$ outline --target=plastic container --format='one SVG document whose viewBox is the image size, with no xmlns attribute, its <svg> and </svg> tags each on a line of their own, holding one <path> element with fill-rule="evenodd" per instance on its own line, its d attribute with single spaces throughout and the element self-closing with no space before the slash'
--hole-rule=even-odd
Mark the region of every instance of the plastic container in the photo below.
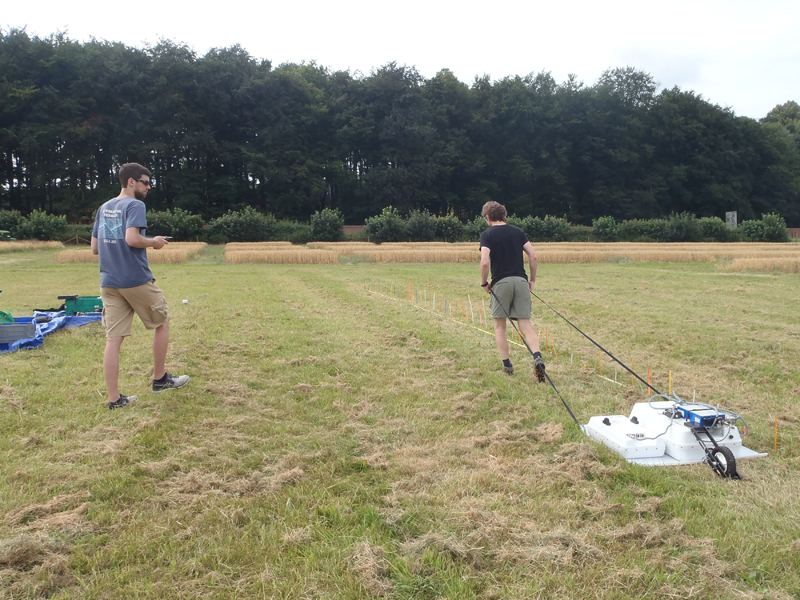
<svg viewBox="0 0 800 600">
<path fill-rule="evenodd" d="M 97 296 L 64 295 L 57 298 L 64 300 L 65 307 L 65 311 L 68 316 L 73 316 L 77 314 L 102 312 L 103 304 L 101 297 Z"/>
<path fill-rule="evenodd" d="M 7 344 L 15 341 L 34 338 L 36 334 L 36 325 L 30 317 L 15 319 L 15 323 L 0 323 L 0 344 Z"/>
</svg>

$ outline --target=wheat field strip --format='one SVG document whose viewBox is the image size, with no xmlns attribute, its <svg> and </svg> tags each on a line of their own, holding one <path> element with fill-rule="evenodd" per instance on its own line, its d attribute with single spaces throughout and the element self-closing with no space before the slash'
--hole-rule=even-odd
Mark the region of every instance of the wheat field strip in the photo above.
<svg viewBox="0 0 800 600">
<path fill-rule="evenodd" d="M 250 250 L 226 250 L 224 256 L 225 262 L 230 264 L 249 263 L 280 264 L 333 264 L 339 262 L 338 255 L 332 251 L 303 248 L 289 248 L 269 250 L 258 249 Z"/>
<path fill-rule="evenodd" d="M 13 252 L 37 250 L 54 249 L 63 247 L 62 242 L 54 241 L 21 240 L 23 241 L 4 242 L 0 242 L 0 253 L 5 252 Z"/>
<path fill-rule="evenodd" d="M 173 242 L 159 250 L 148 248 L 147 252 L 148 262 L 152 264 L 162 264 L 181 263 L 190 260 L 200 254 L 208 245 L 204 242 Z M 78 263 L 95 263 L 99 262 L 98 256 L 93 254 L 90 248 L 64 250 L 55 254 L 54 261 L 61 264 Z"/>
</svg>

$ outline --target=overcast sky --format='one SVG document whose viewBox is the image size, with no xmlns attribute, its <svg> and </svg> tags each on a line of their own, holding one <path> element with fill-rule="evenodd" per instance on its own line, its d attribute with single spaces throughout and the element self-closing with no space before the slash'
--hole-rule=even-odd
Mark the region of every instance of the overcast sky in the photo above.
<svg viewBox="0 0 800 600">
<path fill-rule="evenodd" d="M 476 76 L 487 74 L 493 79 L 548 70 L 559 83 L 572 73 L 587 84 L 593 84 L 606 68 L 632 66 L 651 74 L 661 86 L 695 91 L 708 101 L 733 110 L 736 114 L 761 119 L 775 106 L 791 100 L 800 102 L 800 0 L 683 0 L 656 3 L 639 0 L 607 0 L 603 2 L 576 0 L 500 0 L 479 2 L 472 0 L 410 0 L 388 3 L 333 2 L 329 0 L 185 2 L 171 0 L 118 3 L 95 0 L 34 0 L 30 2 L 1 0 L 0 29 L 25 28 L 29 34 L 43 36 L 64 30 L 72 40 L 85 41 L 92 37 L 142 47 L 164 38 L 189 45 L 201 56 L 209 49 L 241 44 L 253 57 L 279 63 L 309 61 L 337 70 L 368 72 L 389 62 L 416 67 L 427 79 L 443 68 L 448 68 L 462 81 L 470 85 Z"/>
</svg>

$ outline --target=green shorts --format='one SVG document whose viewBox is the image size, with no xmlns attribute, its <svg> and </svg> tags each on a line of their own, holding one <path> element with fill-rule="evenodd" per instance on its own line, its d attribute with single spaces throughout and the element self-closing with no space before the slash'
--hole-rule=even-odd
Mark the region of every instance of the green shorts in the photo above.
<svg viewBox="0 0 800 600">
<path fill-rule="evenodd" d="M 530 289 L 528 280 L 521 277 L 505 277 L 492 286 L 492 294 L 490 306 L 492 318 L 498 319 L 510 317 L 516 319 L 531 319 L 532 303 Z M 496 301 L 495 296 L 499 299 L 501 305 Z"/>
</svg>

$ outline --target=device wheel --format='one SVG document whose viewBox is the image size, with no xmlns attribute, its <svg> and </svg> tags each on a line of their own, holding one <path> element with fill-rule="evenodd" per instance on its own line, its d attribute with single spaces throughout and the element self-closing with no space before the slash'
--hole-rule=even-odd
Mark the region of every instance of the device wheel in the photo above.
<svg viewBox="0 0 800 600">
<path fill-rule="evenodd" d="M 712 459 L 715 463 L 711 465 L 717 473 L 724 477 L 739 479 L 740 477 L 737 472 L 736 467 L 736 460 L 731 449 L 727 447 L 719 446 L 712 451 Z"/>
</svg>

